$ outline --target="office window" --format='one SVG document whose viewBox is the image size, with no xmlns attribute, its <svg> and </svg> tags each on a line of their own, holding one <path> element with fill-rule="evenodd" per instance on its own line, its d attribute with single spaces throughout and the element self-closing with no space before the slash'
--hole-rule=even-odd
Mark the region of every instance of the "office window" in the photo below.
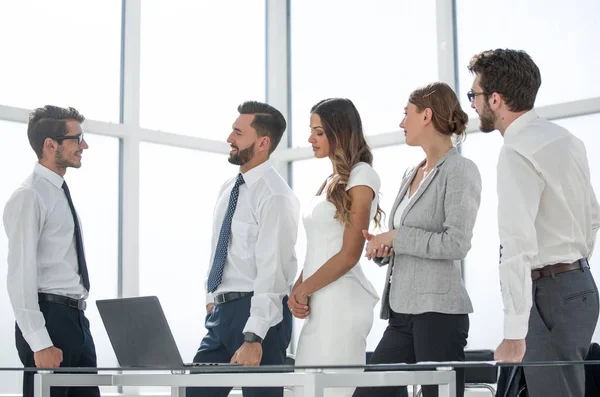
<svg viewBox="0 0 600 397">
<path fill-rule="evenodd" d="M 26 133 L 26 125 L 8 122 L 0 121 L 0 144 L 4 149 L 4 155 L 0 157 L 0 167 L 4 170 L 11 170 L 3 173 L 2 180 L 0 187 L 0 203 L 3 214 L 5 205 L 13 192 L 32 171 L 34 164 L 37 159 L 27 140 Z M 0 324 L 0 367 L 22 367 L 15 345 L 15 333 L 14 316 L 6 288 L 8 243 L 3 224 L 0 239 L 0 316 L 3 320 Z M 0 394 L 20 394 L 22 390 L 22 373 L 0 371 Z"/>
<path fill-rule="evenodd" d="M 417 165 L 420 160 L 424 159 L 424 155 L 421 149 L 402 145 L 396 145 L 389 147 L 374 149 L 373 154 L 374 158 L 373 165 L 381 180 L 380 201 L 380 206 L 386 214 L 380 231 L 387 231 L 391 208 L 397 195 L 405 170 L 409 167 Z M 293 188 L 301 203 L 302 211 L 308 205 L 323 181 L 332 173 L 331 162 L 326 159 L 311 159 L 293 162 Z M 378 292 L 379 296 L 383 293 L 384 281 L 387 269 L 379 266 L 365 258 L 361 258 L 360 263 L 365 274 Z M 367 350 L 374 350 L 382 336 L 388 321 L 379 320 L 380 303 L 378 303 L 374 311 L 375 320 L 367 341 Z M 301 222 L 296 249 L 300 273 L 306 256 L 306 233 Z M 303 320 L 294 319 L 295 330 L 293 341 L 295 347 L 298 339 Z M 370 228 L 376 232 L 373 223 Z"/>
<path fill-rule="evenodd" d="M 416 2 L 387 0 L 378 1 L 377 6 L 357 0 L 305 0 L 291 2 L 291 74 L 293 146 L 306 146 L 309 133 L 309 113 L 312 106 L 322 99 L 334 97 L 346 97 L 353 101 L 361 115 L 366 135 L 398 130 L 403 108 L 411 91 L 418 86 L 437 80 L 437 65 L 435 1 L 429 0 Z"/>
<path fill-rule="evenodd" d="M 141 75 L 141 95 L 140 122 L 142 127 L 219 140 L 230 126 L 223 127 L 221 121 L 237 115 L 237 105 L 246 100 L 265 100 L 265 0 L 239 0 L 220 2 L 204 0 L 179 0 L 166 2 L 158 0 L 143 0 L 142 6 Z"/>
<path fill-rule="evenodd" d="M 89 319 L 96 346 L 99 366 L 114 367 L 117 362 L 94 303 L 97 299 L 117 297 L 118 189 L 118 139 L 110 138 L 88 134 L 86 140 L 91 148 L 83 153 L 82 165 L 81 169 L 69 169 L 65 177 L 69 184 L 73 199 L 82 222 L 87 260 L 91 283 L 91 292 L 86 313 Z M 3 208 L 12 193 L 32 171 L 37 159 L 27 140 L 25 124 L 0 121 L 0 143 L 6 150 L 4 155 L 0 159 L 0 168 L 11 171 L 3 173 L 3 182 L 0 188 L 0 202 Z M 0 324 L 0 367 L 21 367 L 14 343 L 14 317 L 5 286 L 0 291 L 0 315 L 4 320 Z M 0 372 L 0 394 L 21 394 L 22 373 L 14 373 Z M 4 230 L 0 234 L 0 285 L 6 286 L 7 262 L 7 240 Z"/>
<path fill-rule="evenodd" d="M 49 104 L 75 107 L 88 118 L 116 122 L 119 118 L 119 102 L 121 34 L 121 0 L 109 0 L 98 2 L 86 2 L 75 0 L 52 1 L 21 0 L 0 2 L 0 52 L 2 56 L 0 67 L 0 104 L 26 108 L 33 108 Z"/>
<path fill-rule="evenodd" d="M 158 295 L 184 362 L 191 362 L 206 330 L 204 326 L 205 312 L 205 293 L 204 282 L 210 265 L 213 212 L 219 189 L 227 179 L 236 175 L 239 168 L 228 163 L 226 155 L 169 147 L 142 142 L 140 157 L 140 295 Z"/>
<path fill-rule="evenodd" d="M 87 134 L 85 138 L 90 148 L 83 152 L 82 168 L 68 170 L 65 177 L 69 184 L 73 201 L 82 222 L 83 235 L 90 280 L 90 295 L 86 312 L 96 347 L 99 367 L 116 367 L 118 363 L 96 306 L 95 300 L 117 298 L 118 290 L 118 263 L 119 197 L 119 140 L 111 137 Z M 117 388 L 106 388 L 109 390 Z"/>
<path fill-rule="evenodd" d="M 302 216 L 306 208 L 312 199 L 316 194 L 321 184 L 328 176 L 332 174 L 331 162 L 326 159 L 316 159 L 311 159 L 292 162 L 292 186 L 295 194 L 298 198 L 300 202 L 300 220 L 295 249 L 298 262 L 298 270 L 296 280 L 303 268 L 306 255 L 307 242 L 305 229 L 302 220 Z M 293 317 L 293 332 L 291 344 L 294 353 L 303 322 L 304 321 Z"/>
<path fill-rule="evenodd" d="M 499 245 L 497 214 L 496 168 L 499 151 L 504 140 L 498 131 L 487 134 L 479 133 L 471 133 L 461 148 L 464 156 L 474 161 L 478 167 L 482 178 L 482 189 L 481 202 L 473 233 L 472 246 L 464 262 L 464 273 L 465 283 L 475 311 L 470 315 L 470 326 L 468 344 L 469 349 L 495 349 L 502 339 L 503 331 L 503 311 L 498 273 Z"/>
<path fill-rule="evenodd" d="M 464 108 L 470 108 L 465 94 L 471 87 L 473 77 L 466 68 L 473 54 L 489 49 L 502 48 L 522 49 L 528 52 L 541 70 L 542 83 L 535 106 L 539 106 L 593 97 L 600 95 L 600 77 L 597 72 L 600 67 L 600 55 L 596 38 L 600 36 L 600 29 L 596 21 L 596 15 L 600 15 L 600 2 L 593 0 L 581 0 L 568 4 L 560 0 L 531 0 L 527 1 L 511 0 L 500 3 L 468 0 L 456 2 L 459 86 L 460 98 Z M 474 111 L 470 110 L 470 116 L 475 116 Z"/>
</svg>

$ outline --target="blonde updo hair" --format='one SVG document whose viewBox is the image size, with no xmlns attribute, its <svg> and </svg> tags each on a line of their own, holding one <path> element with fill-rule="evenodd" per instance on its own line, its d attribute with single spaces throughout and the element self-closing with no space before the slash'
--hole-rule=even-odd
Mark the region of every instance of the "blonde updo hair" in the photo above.
<svg viewBox="0 0 600 397">
<path fill-rule="evenodd" d="M 416 106 L 420 112 L 424 111 L 426 108 L 430 108 L 432 112 L 432 121 L 435 129 L 442 134 L 455 137 L 455 141 L 457 145 L 464 141 L 466 134 L 466 129 L 468 121 L 468 115 L 463 111 L 455 92 L 446 83 L 440 82 L 434 82 L 414 90 L 409 97 L 409 102 Z"/>
</svg>

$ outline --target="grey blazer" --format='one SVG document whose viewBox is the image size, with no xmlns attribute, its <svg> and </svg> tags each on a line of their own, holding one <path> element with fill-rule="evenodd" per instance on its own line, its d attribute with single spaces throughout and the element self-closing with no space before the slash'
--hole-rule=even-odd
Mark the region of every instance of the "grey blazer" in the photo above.
<svg viewBox="0 0 600 397">
<path fill-rule="evenodd" d="M 401 225 L 397 228 L 393 243 L 394 257 L 375 259 L 380 266 L 388 265 L 386 281 L 381 308 L 381 318 L 388 320 L 391 308 L 396 313 L 415 314 L 430 312 L 454 314 L 472 313 L 473 309 L 461 275 L 460 261 L 465 258 L 470 249 L 473 230 L 480 203 L 481 189 L 481 178 L 477 166 L 470 160 L 459 154 L 456 148 L 452 148 L 438 162 L 424 182 L 411 199 L 401 216 Z M 404 175 L 399 193 L 389 216 L 389 229 L 393 230 L 395 213 L 418 170 L 420 165 L 406 171 Z"/>
</svg>

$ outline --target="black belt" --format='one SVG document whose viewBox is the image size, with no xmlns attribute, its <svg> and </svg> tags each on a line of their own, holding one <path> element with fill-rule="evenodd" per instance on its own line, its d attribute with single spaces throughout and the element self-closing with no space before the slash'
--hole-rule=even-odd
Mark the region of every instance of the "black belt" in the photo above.
<svg viewBox="0 0 600 397">
<path fill-rule="evenodd" d="M 249 291 L 251 292 L 229 292 L 221 294 L 219 294 L 214 296 L 214 301 L 215 305 L 224 303 L 236 300 L 243 298 L 247 296 L 252 296 L 253 292 Z"/>
<path fill-rule="evenodd" d="M 42 293 L 38 293 L 38 302 L 46 302 L 53 303 L 62 304 L 67 306 L 81 311 L 85 310 L 87 306 L 86 301 L 82 299 L 80 300 L 70 298 L 65 296 L 52 294 Z"/>
<path fill-rule="evenodd" d="M 538 269 L 532 270 L 532 280 L 534 281 L 540 278 L 575 270 L 583 270 L 589 268 L 589 264 L 586 258 L 583 258 L 571 263 L 559 263 L 551 265 L 546 266 Z"/>
</svg>

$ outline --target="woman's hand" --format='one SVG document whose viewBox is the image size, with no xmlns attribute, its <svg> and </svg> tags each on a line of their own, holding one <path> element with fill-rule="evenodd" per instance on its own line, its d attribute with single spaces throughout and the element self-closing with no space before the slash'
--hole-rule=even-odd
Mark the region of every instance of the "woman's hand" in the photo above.
<svg viewBox="0 0 600 397">
<path fill-rule="evenodd" d="M 288 299 L 288 306 L 293 316 L 297 318 L 302 319 L 306 318 L 310 313 L 310 309 L 308 303 L 308 296 L 302 283 L 293 289 Z"/>
<path fill-rule="evenodd" d="M 385 257 L 393 255 L 393 251 L 392 247 L 393 241 L 396 231 L 394 230 L 384 233 L 377 235 L 373 235 L 369 233 L 365 230 L 363 230 L 363 234 L 368 242 L 365 249 L 366 253 L 365 256 L 370 260 L 376 257 Z"/>
</svg>

